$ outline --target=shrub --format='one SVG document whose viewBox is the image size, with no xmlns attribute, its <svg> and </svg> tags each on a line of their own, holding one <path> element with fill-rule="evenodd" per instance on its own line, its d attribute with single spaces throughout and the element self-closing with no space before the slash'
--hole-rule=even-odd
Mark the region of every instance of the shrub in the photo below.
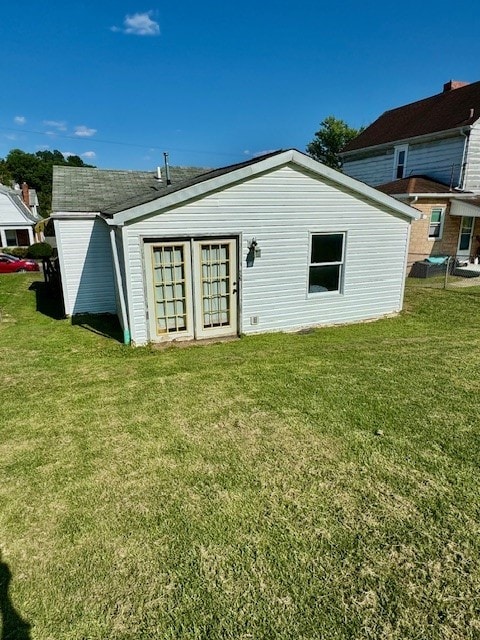
<svg viewBox="0 0 480 640">
<path fill-rule="evenodd" d="M 39 242 L 41 243 L 36 243 L 29 246 L 27 254 L 29 258 L 38 259 L 51 257 L 52 253 L 52 249 L 51 245 L 45 242 Z"/>
<path fill-rule="evenodd" d="M 25 258 L 27 256 L 28 248 L 26 247 L 6 247 L 4 248 L 0 248 L 0 252 L 3 253 L 21 258 Z"/>
</svg>

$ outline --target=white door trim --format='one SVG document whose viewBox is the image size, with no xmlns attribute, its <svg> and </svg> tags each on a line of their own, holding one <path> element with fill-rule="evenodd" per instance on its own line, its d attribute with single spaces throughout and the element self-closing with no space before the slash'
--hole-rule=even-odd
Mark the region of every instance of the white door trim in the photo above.
<svg viewBox="0 0 480 640">
<path fill-rule="evenodd" d="M 464 258 L 470 258 L 471 252 L 472 241 L 473 233 L 475 222 L 475 218 L 468 216 L 462 216 L 460 223 L 459 237 L 457 245 L 457 257 Z M 462 250 L 460 247 L 462 240 L 462 231 L 464 227 L 467 229 L 465 222 L 470 220 L 471 227 L 469 231 L 469 235 L 468 248 Z"/>
<path fill-rule="evenodd" d="M 151 240 L 144 242 L 145 276 L 149 334 L 150 341 L 157 342 L 177 340 L 202 339 L 225 336 L 238 335 L 239 326 L 238 317 L 238 287 L 239 283 L 238 262 L 238 239 L 234 237 L 204 237 L 157 240 Z M 178 299 L 173 298 L 169 275 L 173 248 L 182 251 L 182 270 L 181 286 L 176 286 Z M 175 328 L 175 320 L 172 316 L 172 309 L 177 309 L 177 313 L 184 321 L 181 329 Z"/>
</svg>

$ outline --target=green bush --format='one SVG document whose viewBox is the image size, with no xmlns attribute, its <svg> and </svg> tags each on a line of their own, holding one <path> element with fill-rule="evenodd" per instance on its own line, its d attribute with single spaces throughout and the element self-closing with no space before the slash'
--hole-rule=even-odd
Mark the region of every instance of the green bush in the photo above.
<svg viewBox="0 0 480 640">
<path fill-rule="evenodd" d="M 33 244 L 28 247 L 27 256 L 30 258 L 36 259 L 47 258 L 51 257 L 53 249 L 52 249 L 51 245 L 45 242 L 41 242 Z"/>
<path fill-rule="evenodd" d="M 0 249 L 0 252 L 3 253 L 21 258 L 25 258 L 27 256 L 28 248 L 26 247 L 6 247 Z"/>
</svg>

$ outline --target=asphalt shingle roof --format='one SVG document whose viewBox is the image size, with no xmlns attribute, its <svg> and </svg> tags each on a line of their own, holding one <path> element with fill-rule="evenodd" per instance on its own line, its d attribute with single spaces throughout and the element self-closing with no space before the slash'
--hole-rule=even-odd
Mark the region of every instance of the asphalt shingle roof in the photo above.
<svg viewBox="0 0 480 640">
<path fill-rule="evenodd" d="M 154 198 L 167 189 L 164 169 L 162 167 L 162 183 L 155 178 L 155 172 L 149 172 L 118 170 L 108 170 L 84 167 L 53 166 L 52 212 L 100 212 L 115 204 L 146 197 L 150 195 Z M 206 168 L 184 167 L 170 167 L 170 177 L 173 184 L 184 182 L 201 173 L 205 172 Z"/>
<path fill-rule="evenodd" d="M 424 176 L 410 176 L 410 177 L 385 183 L 376 187 L 378 190 L 389 195 L 406 194 L 422 194 L 429 193 L 436 194 L 451 193 L 452 191 L 449 186 Z"/>
<path fill-rule="evenodd" d="M 121 211 L 152 201 L 162 196 L 217 177 L 247 166 L 258 163 L 266 158 L 274 156 L 283 152 L 283 150 L 278 150 L 243 162 L 211 170 L 200 170 L 203 171 L 183 180 L 171 178 L 172 185 L 166 186 L 163 182 L 161 187 L 146 190 L 141 193 L 125 199 L 118 200 L 113 204 L 102 209 L 101 212 L 107 216 L 110 216 Z"/>
<path fill-rule="evenodd" d="M 348 152 L 391 142 L 400 141 L 419 136 L 462 127 L 472 124 L 480 118 L 480 82 L 475 82 L 461 87 L 445 91 L 439 94 L 387 111 L 343 148 L 343 152 Z"/>
</svg>

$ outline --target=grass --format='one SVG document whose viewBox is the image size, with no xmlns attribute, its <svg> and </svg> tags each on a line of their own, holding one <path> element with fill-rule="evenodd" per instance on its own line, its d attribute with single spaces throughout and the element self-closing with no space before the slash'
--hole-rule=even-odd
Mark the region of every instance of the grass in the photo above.
<svg viewBox="0 0 480 640">
<path fill-rule="evenodd" d="M 479 415 L 480 361 L 480 289 L 444 290 L 407 287 L 406 310 L 398 317 L 367 324 L 322 329 L 303 334 L 274 334 L 181 349 L 127 348 L 114 339 L 115 329 L 88 319 L 78 325 L 59 319 L 32 275 L 4 276 L 0 282 L 0 361 L 4 377 L 0 395 L 0 542 L 4 571 L 12 572 L 8 595 L 19 617 L 4 612 L 4 639 L 13 629 L 20 617 L 31 625 L 31 640 L 212 639 L 464 639 L 480 637 Z"/>
</svg>

